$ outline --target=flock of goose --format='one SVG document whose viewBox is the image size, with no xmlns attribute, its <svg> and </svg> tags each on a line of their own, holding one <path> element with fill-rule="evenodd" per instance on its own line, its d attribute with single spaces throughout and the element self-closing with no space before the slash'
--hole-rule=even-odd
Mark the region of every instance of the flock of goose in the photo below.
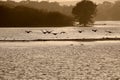
<svg viewBox="0 0 120 80">
<path fill-rule="evenodd" d="M 50 34 L 57 35 L 59 33 L 48 30 L 42 30 L 42 33 L 45 34 Z M 27 33 L 31 33 L 33 31 L 28 30 L 24 31 Z M 61 32 L 60 33 L 60 34 L 64 34 L 67 33 L 63 31 Z"/>
<path fill-rule="evenodd" d="M 58 33 L 59 32 L 54 32 L 50 30 L 42 30 L 42 33 L 45 34 L 50 34 L 57 35 Z M 90 30 L 93 32 L 97 32 L 99 30 L 95 29 Z M 32 33 L 32 31 L 28 30 L 24 31 L 27 33 Z M 61 34 L 65 34 L 67 32 L 63 31 L 61 32 L 59 33 Z M 77 32 L 81 33 L 85 31 L 84 30 L 80 30 Z M 111 33 L 113 32 L 111 31 L 105 30 L 107 31 L 104 32 Z"/>
</svg>

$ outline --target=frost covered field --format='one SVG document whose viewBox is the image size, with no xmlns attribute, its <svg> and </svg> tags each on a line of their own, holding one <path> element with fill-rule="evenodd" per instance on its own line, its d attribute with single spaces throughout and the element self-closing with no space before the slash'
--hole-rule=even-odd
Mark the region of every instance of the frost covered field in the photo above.
<svg viewBox="0 0 120 80">
<path fill-rule="evenodd" d="M 0 80 L 120 80 L 120 25 L 118 21 L 117 24 L 113 22 L 99 22 L 93 27 L 62 27 L 56 28 L 58 27 L 47 28 L 49 27 L 43 28 L 0 28 Z M 99 25 L 97 24 L 102 24 L 103 25 Z"/>
</svg>

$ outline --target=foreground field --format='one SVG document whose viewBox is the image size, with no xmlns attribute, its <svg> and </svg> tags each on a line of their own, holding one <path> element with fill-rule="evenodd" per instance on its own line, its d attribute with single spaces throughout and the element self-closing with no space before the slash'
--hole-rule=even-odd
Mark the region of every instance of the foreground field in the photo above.
<svg viewBox="0 0 120 80">
<path fill-rule="evenodd" d="M 44 42 L 0 42 L 0 80 L 120 80 L 120 41 L 111 41 L 83 42 L 79 42 L 73 41 L 74 42 L 67 41 L 62 42 L 64 41 L 59 42 L 59 41 L 54 42 L 50 41 L 46 42 L 42 41 Z"/>
</svg>

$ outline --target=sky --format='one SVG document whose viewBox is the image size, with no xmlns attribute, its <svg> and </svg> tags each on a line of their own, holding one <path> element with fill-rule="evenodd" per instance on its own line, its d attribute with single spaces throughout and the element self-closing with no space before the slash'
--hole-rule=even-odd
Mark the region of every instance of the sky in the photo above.
<svg viewBox="0 0 120 80">
<path fill-rule="evenodd" d="M 81 1 L 79 0 L 48 0 L 51 1 L 57 1 L 61 2 L 66 1 Z M 92 1 L 99 2 L 108 1 L 112 1 L 112 2 L 117 0 L 90 0 Z"/>
<path fill-rule="evenodd" d="M 74 1 L 80 1 L 82 0 L 35 0 L 37 1 L 46 1 L 55 2 L 53 1 L 61 2 Z M 95 2 L 98 3 L 103 3 L 101 2 L 106 1 L 113 2 L 117 0 L 90 0 Z M 17 1 L 18 2 L 22 0 L 14 0 L 12 1 Z M 36 1 L 34 0 L 32 0 L 34 1 Z"/>
<path fill-rule="evenodd" d="M 60 2 L 73 1 L 82 1 L 80 0 L 44 0 L 47 1 L 56 1 Z M 117 0 L 90 0 L 98 3 L 100 3 L 104 1 L 108 1 L 113 2 Z M 38 0 L 40 1 L 42 0 Z"/>
</svg>

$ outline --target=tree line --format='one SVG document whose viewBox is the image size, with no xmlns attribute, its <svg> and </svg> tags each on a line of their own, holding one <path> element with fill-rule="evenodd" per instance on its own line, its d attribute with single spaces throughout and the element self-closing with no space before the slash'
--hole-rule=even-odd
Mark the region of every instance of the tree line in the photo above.
<svg viewBox="0 0 120 80">
<path fill-rule="evenodd" d="M 65 6 L 67 5 L 62 6 L 57 2 L 53 2 L 43 1 L 39 2 L 35 1 L 29 1 L 31 0 L 17 2 L 8 0 L 9 1 L 0 1 L 0 5 L 4 5 L 10 7 L 23 6 L 24 6 L 36 9 L 41 10 L 42 9 L 43 10 L 50 11 L 54 11 L 59 12 L 63 14 L 71 16 L 72 15 L 71 11 L 72 13 L 72 8 L 75 6 Z"/>
<path fill-rule="evenodd" d="M 50 2 L 44 1 L 40 2 L 27 0 L 28 1 L 24 1 L 16 2 L 8 0 L 9 1 L 0 1 L 0 5 L 4 5 L 10 7 L 20 6 L 24 6 L 40 10 L 43 9 L 41 10 L 52 11 L 59 12 L 65 15 L 69 16 L 73 16 L 72 14 L 72 10 L 74 7 L 74 5 L 67 6 L 65 5 L 61 6 L 61 4 L 60 6 L 58 2 Z M 107 20 L 120 20 L 120 14 L 119 16 L 120 12 L 120 6 L 119 8 L 120 4 L 120 1 L 118 0 L 114 3 L 107 1 L 102 2 L 104 3 L 98 4 L 97 9 L 97 13 L 95 17 L 95 20 L 104 20 L 102 21 Z"/>
<path fill-rule="evenodd" d="M 25 27 L 23 26 L 35 27 L 33 26 L 38 27 L 45 27 L 43 26 L 48 27 L 46 26 L 52 27 L 59 26 L 57 27 L 62 26 L 68 26 L 72 25 L 73 18 L 69 16 L 67 16 L 58 12 L 51 12 L 43 10 L 40 10 L 28 7 L 22 6 L 11 7 L 5 6 L 1 5 L 3 6 L 0 6 L 0 26 L 3 27 L 1 26 L 14 27 L 23 27 L 21 26 Z"/>
<path fill-rule="evenodd" d="M 83 0 L 79 3 L 76 4 L 76 6 L 62 6 L 58 4 L 60 3 L 54 2 L 50 2 L 44 1 L 40 2 L 27 0 L 27 1 L 16 2 L 8 0 L 9 1 L 0 1 L 0 16 L 1 20 L 0 22 L 0 26 L 68 26 L 72 25 L 74 20 L 73 18 L 74 16 L 76 20 L 77 18 L 79 22 L 84 23 L 84 25 L 88 24 L 89 23 L 93 23 L 92 20 L 93 22 L 92 18 L 94 18 L 94 20 L 120 20 L 120 1 L 115 1 L 117 2 L 113 3 L 106 1 L 100 4 L 98 4 L 98 6 L 91 1 L 87 0 Z M 78 8 L 76 9 L 74 8 L 78 6 Z M 97 12 L 96 10 L 97 7 Z M 87 1 L 87 5 L 86 3 Z M 87 6 L 87 10 L 86 8 Z M 96 17 L 95 15 L 96 13 Z M 81 5 L 78 5 L 79 4 Z M 91 5 L 93 6 L 90 6 Z"/>
</svg>

